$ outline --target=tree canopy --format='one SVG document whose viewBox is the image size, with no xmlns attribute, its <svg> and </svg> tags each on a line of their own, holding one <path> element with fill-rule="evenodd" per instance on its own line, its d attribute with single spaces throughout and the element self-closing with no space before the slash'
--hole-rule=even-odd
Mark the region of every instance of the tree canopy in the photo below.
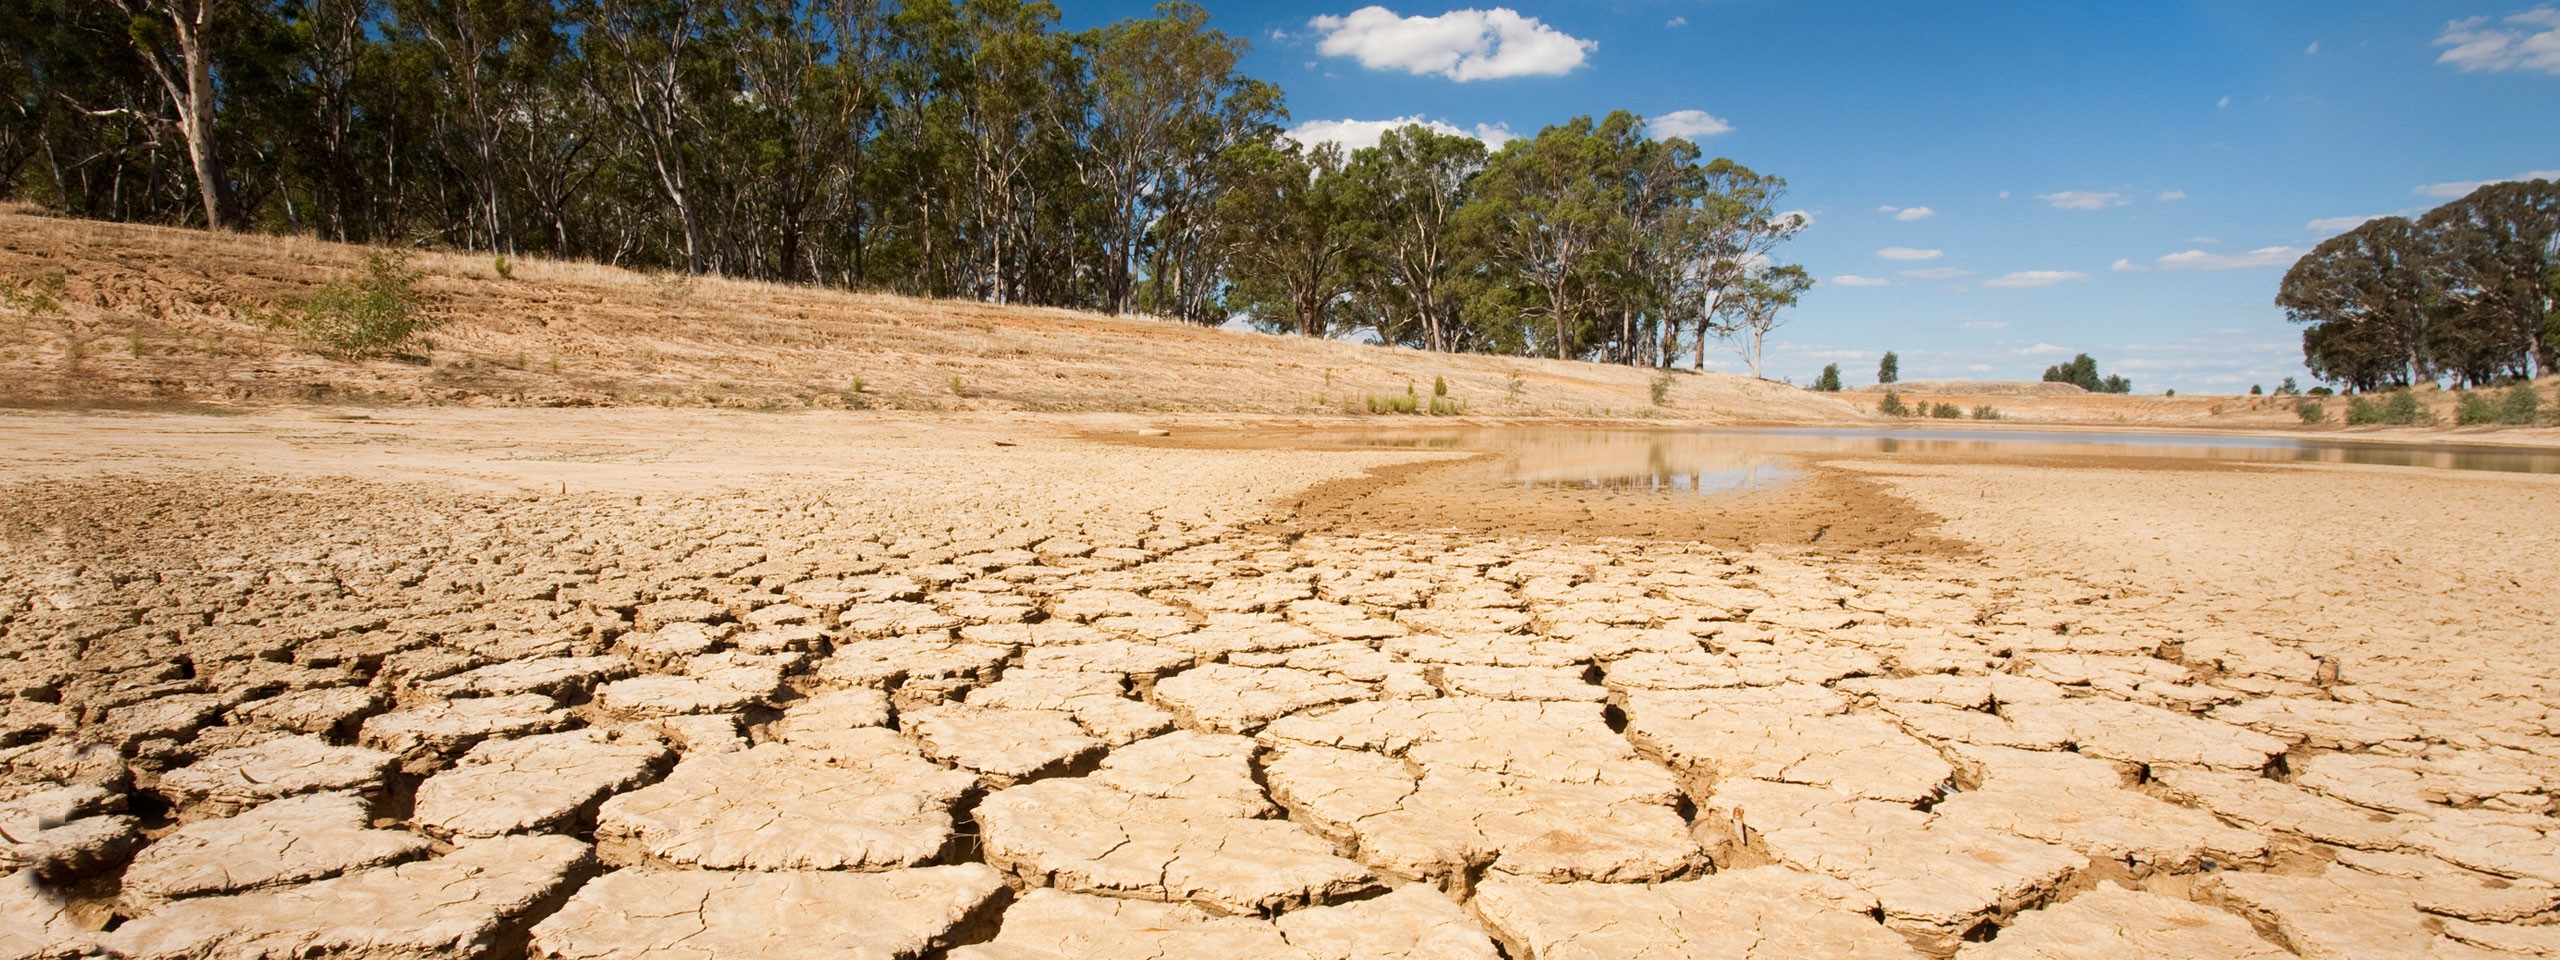
<svg viewBox="0 0 2560 960">
<path fill-rule="evenodd" d="M 583 258 L 623 266 L 1100 310 L 1327 336 L 1363 335 L 1419 349 L 1493 351 L 1665 366 L 1725 335 L 1757 366 L 1757 340 L 1810 281 L 1773 256 L 1806 222 L 1777 208 L 1787 184 L 1679 139 L 1655 139 L 1633 113 L 1574 118 L 1490 151 L 1481 142 L 1412 125 L 1358 151 L 1288 141 L 1282 91 L 1239 71 L 1247 42 L 1215 27 L 1197 3 L 1164 2 L 1148 17 L 1069 32 L 1048 0 L 24 0 L 0 9 L 0 193 L 78 216 L 321 236 L 350 242 Z"/>
<path fill-rule="evenodd" d="M 2491 183 L 2416 218 L 2379 217 L 2318 245 L 2286 272 L 2275 300 L 2291 320 L 2305 325 L 2302 341 L 2306 366 L 2322 380 L 2360 391 L 2447 380 L 2475 385 L 2560 371 L 2560 220 L 2560 186 L 2549 180 Z"/>
</svg>

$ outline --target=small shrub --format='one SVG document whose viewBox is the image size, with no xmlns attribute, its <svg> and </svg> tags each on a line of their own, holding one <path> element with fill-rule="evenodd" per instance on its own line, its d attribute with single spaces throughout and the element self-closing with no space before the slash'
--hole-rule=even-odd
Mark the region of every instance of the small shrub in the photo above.
<svg viewBox="0 0 2560 960">
<path fill-rule="evenodd" d="M 1515 372 L 1510 374 L 1506 382 L 1506 394 L 1509 401 L 1515 404 L 1521 402 L 1525 387 L 1525 382 L 1519 373 Z"/>
<path fill-rule="evenodd" d="M 849 379 L 847 393 L 852 394 L 860 394 L 864 392 L 867 385 L 865 379 L 859 376 L 854 376 Z"/>
<path fill-rule="evenodd" d="M 2464 391 L 2458 395 L 2456 419 L 2458 425 L 2477 425 L 2501 423 L 2502 407 L 2478 391 Z"/>
<path fill-rule="evenodd" d="M 654 275 L 651 279 L 651 285 L 655 294 L 660 300 L 681 301 L 689 299 L 694 289 L 696 279 L 693 274 L 677 271 L 671 271 Z"/>
<path fill-rule="evenodd" d="M 2293 377 L 2285 377 L 2276 388 L 2275 394 L 2279 396 L 2298 395 L 2302 392 Z"/>
<path fill-rule="evenodd" d="M 1464 403 L 1453 398 L 1435 397 L 1429 401 L 1428 413 L 1433 416 L 1455 416 L 1464 414 Z"/>
<path fill-rule="evenodd" d="M 1420 407 L 1418 398 L 1410 393 L 1402 395 L 1390 394 L 1381 395 L 1373 394 L 1366 397 L 1366 407 L 1371 414 L 1414 414 Z"/>
<path fill-rule="evenodd" d="M 1900 417 L 1911 415 L 1911 411 L 1895 391 L 1888 390 L 1878 405 L 1878 412 L 1885 415 Z"/>
<path fill-rule="evenodd" d="M 1950 402 L 1941 401 L 1931 406 L 1928 413 L 1932 418 L 1945 419 L 1958 419 L 1964 416 L 1962 409 Z"/>
<path fill-rule="evenodd" d="M 2351 425 L 2416 425 L 2432 423 L 2434 419 L 2421 405 L 2413 392 L 2405 388 L 2391 392 L 2383 400 L 2375 401 L 2364 395 L 2351 396 L 2347 422 Z"/>
<path fill-rule="evenodd" d="M 2261 385 L 2256 384 L 2252 384 L 2249 390 L 2249 395 L 2254 396 L 2258 396 L 2263 395 L 2263 389 Z"/>
<path fill-rule="evenodd" d="M 2323 397 L 2333 396 L 2335 392 L 2333 389 L 2325 385 L 2320 385 L 2312 388 L 2305 392 L 2308 396 Z"/>
<path fill-rule="evenodd" d="M 128 332 L 128 349 L 131 356 L 138 359 L 143 357 L 145 353 L 145 340 L 138 329 Z"/>
<path fill-rule="evenodd" d="M 1974 420 L 1997 420 L 2002 419 L 2002 415 L 1994 407 L 1987 405 L 1977 405 L 1970 414 Z"/>
<path fill-rule="evenodd" d="M 1672 376 L 1668 371 L 1658 372 L 1649 385 L 1650 398 L 1653 405 L 1658 407 L 1667 406 L 1673 381 Z"/>
<path fill-rule="evenodd" d="M 2177 392 L 2173 389 L 2168 389 L 2164 391 L 2164 397 L 2175 397 Z M 2257 393 L 2257 388 L 2253 386 L 2252 391 L 2253 395 Z"/>
<path fill-rule="evenodd" d="M 1450 391 L 1444 377 L 1435 375 L 1433 393 L 1435 397 L 1446 397 Z"/>
<path fill-rule="evenodd" d="M 408 269 L 405 254 L 379 253 L 368 255 L 362 275 L 332 282 L 294 309 L 270 316 L 270 325 L 290 328 L 308 347 L 326 355 L 349 360 L 399 355 L 409 349 L 417 337 L 439 321 L 427 311 L 425 298 L 414 287 L 420 274 Z"/>
<path fill-rule="evenodd" d="M 948 385 L 949 392 L 956 397 L 966 397 L 963 379 L 959 375 L 954 375 L 949 378 Z"/>
<path fill-rule="evenodd" d="M 495 256 L 493 264 L 496 273 L 501 280 L 511 280 L 513 276 L 513 264 L 504 253 L 500 253 Z"/>
<path fill-rule="evenodd" d="M 2301 423 L 2308 425 L 2321 423 L 2327 419 L 2327 414 L 2322 403 L 2315 399 L 2306 399 L 2296 403 L 2296 411 Z"/>
<path fill-rule="evenodd" d="M 63 312 L 62 302 L 67 286 L 66 275 L 59 273 L 48 273 L 23 289 L 0 289 L 0 302 L 34 317 L 45 317 Z"/>
<path fill-rule="evenodd" d="M 2499 405 L 2499 423 L 2512 425 L 2531 425 L 2540 419 L 2540 398 L 2529 383 L 2519 383 L 2508 388 L 2502 396 Z"/>
</svg>

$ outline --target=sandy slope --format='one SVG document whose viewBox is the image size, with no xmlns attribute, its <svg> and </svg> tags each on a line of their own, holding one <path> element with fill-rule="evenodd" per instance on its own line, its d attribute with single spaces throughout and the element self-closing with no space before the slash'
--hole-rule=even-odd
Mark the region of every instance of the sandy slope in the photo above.
<svg viewBox="0 0 2560 960">
<path fill-rule="evenodd" d="M 1666 407 L 1650 401 L 1651 371 L 1588 363 L 1434 354 L 1079 313 L 641 273 L 578 263 L 523 260 L 502 280 L 491 260 L 458 254 L 417 254 L 412 263 L 449 323 L 435 332 L 425 362 L 338 363 L 314 356 L 258 321 L 254 311 L 288 303 L 358 268 L 365 250 L 324 242 L 56 219 L 0 212 L 0 284 L 21 285 L 47 273 L 66 273 L 73 305 L 66 320 L 0 313 L 0 403 L 373 401 L 403 404 L 723 406 L 768 409 L 867 407 L 926 410 L 1121 411 L 1329 414 L 1364 405 L 1369 394 L 1431 393 L 1439 377 L 1470 414 L 1834 421 L 1863 417 L 1845 403 L 1782 385 L 1722 374 L 1675 375 Z"/>
</svg>

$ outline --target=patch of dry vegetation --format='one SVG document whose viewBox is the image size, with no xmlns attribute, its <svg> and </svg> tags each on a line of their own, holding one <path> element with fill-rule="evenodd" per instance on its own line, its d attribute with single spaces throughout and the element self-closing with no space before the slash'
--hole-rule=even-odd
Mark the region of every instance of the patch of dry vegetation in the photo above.
<svg viewBox="0 0 2560 960">
<path fill-rule="evenodd" d="M 1417 383 L 1446 383 L 1441 407 L 1484 416 L 1543 416 L 1601 410 L 1698 420 L 1846 420 L 1860 416 L 1850 405 L 1778 384 L 1719 374 L 1672 376 L 1659 404 L 1653 371 L 1589 363 L 1427 353 L 1047 309 L 932 300 L 723 279 L 648 274 L 593 264 L 523 258 L 500 264 L 476 253 L 414 253 L 407 262 L 441 322 L 406 359 L 340 360 L 318 354 L 264 318 L 362 272 L 371 249 L 291 237 L 250 236 L 39 217 L 22 208 L 0 211 L 0 286 L 23 288 L 52 273 L 65 277 L 62 312 L 44 317 L 0 307 L 0 404 L 21 405 L 328 402 L 577 406 L 595 405 L 1330 414 Z"/>
</svg>

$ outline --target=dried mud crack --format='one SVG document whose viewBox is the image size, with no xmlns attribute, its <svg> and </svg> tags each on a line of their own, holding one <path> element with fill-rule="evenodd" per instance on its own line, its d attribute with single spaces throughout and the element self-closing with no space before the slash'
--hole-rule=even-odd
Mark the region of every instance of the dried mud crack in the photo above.
<svg viewBox="0 0 2560 960">
<path fill-rule="evenodd" d="M 0 505 L 0 958 L 77 956 L 1238 958 L 2485 957 L 2560 953 L 2560 843 L 2552 814 L 2560 757 L 2544 665 L 2480 698 L 2471 666 L 2297 629 L 2272 599 L 2255 619 L 2128 583 L 2000 562 L 1996 546 L 1947 534 L 1888 478 L 1832 470 L 1785 494 L 1720 503 L 1494 493 L 1469 462 L 1237 446 L 1099 445 L 1055 432 L 973 424 L 868 442 L 900 469 L 671 492 L 660 486 L 533 495 L 380 474 L 152 468 L 10 480 Z M 1188 490 L 1258 485 L 1264 496 L 1192 497 Z"/>
</svg>

